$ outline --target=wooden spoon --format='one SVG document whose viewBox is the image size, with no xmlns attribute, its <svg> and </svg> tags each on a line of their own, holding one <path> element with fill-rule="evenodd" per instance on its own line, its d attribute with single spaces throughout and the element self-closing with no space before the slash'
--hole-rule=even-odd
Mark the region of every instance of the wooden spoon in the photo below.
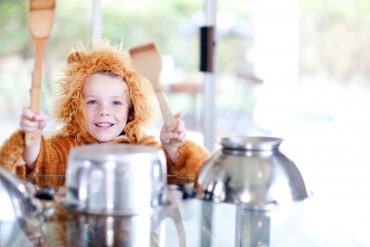
<svg viewBox="0 0 370 247">
<path fill-rule="evenodd" d="M 30 90 L 30 94 L 31 98 L 30 107 L 32 111 L 36 113 L 39 112 L 40 104 L 41 78 L 42 80 L 42 67 L 44 51 L 44 48 L 51 31 L 53 25 L 54 19 L 55 0 L 30 0 L 29 25 L 30 32 L 35 46 L 35 64 L 32 79 L 32 86 Z M 38 138 L 39 133 L 37 131 L 30 133 L 26 133 L 25 138 L 25 142 L 27 146 L 33 146 Z"/>
<path fill-rule="evenodd" d="M 150 80 L 154 88 L 165 124 L 168 129 L 172 130 L 176 128 L 177 122 L 171 111 L 159 80 L 162 64 L 160 55 L 156 48 L 155 43 L 150 43 L 144 45 L 138 46 L 130 49 L 129 52 L 134 67 L 138 73 Z"/>
</svg>

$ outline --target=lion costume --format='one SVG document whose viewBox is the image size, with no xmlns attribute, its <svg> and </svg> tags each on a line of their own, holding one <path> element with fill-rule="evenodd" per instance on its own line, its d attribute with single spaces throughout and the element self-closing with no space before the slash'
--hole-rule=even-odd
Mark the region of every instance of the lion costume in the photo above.
<svg viewBox="0 0 370 247">
<path fill-rule="evenodd" d="M 57 122 L 62 124 L 62 129 L 49 138 L 42 136 L 40 152 L 33 169 L 29 171 L 22 158 L 24 144 L 24 132 L 19 130 L 12 134 L 9 139 L 5 141 L 0 151 L 0 163 L 7 171 L 14 171 L 18 174 L 29 175 L 43 175 L 66 174 L 68 154 L 70 149 L 77 146 L 98 143 L 86 130 L 85 104 L 82 93 L 83 84 L 90 75 L 102 71 L 108 71 L 123 78 L 127 84 L 133 109 L 133 119 L 127 122 L 121 137 L 108 143 L 122 143 L 139 144 L 158 147 L 162 145 L 152 136 L 146 135 L 144 130 L 153 120 L 152 102 L 153 98 L 153 90 L 149 81 L 135 72 L 131 64 L 129 55 L 110 45 L 104 43 L 92 49 L 80 48 L 71 52 L 68 57 L 64 77 L 59 82 L 59 96 L 56 102 L 55 114 Z M 173 164 L 166 152 L 168 173 L 180 177 L 194 179 L 198 172 L 203 162 L 208 157 L 208 152 L 202 147 L 186 139 L 179 149 L 177 163 Z"/>
</svg>

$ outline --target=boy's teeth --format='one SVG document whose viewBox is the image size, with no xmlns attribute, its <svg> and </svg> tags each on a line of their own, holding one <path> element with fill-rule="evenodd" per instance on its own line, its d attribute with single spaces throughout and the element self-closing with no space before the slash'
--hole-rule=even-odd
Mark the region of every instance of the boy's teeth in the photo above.
<svg viewBox="0 0 370 247">
<path fill-rule="evenodd" d="M 108 127 L 114 125 L 110 123 L 97 123 L 96 125 L 99 127 Z"/>
</svg>

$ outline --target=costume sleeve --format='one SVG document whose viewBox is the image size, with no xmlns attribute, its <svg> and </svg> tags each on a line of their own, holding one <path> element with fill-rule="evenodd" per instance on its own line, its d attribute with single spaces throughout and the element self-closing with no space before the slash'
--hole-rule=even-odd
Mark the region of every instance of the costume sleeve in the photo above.
<svg viewBox="0 0 370 247">
<path fill-rule="evenodd" d="M 36 175 L 64 175 L 66 171 L 68 154 L 70 149 L 74 146 L 72 140 L 62 136 L 57 135 L 46 139 L 42 136 L 40 151 L 39 155 L 36 161 L 35 166 L 31 174 Z"/>
<path fill-rule="evenodd" d="M 24 165 L 23 157 L 24 139 L 24 132 L 20 130 L 18 130 L 9 137 L 3 144 L 0 150 L 0 165 L 5 169 L 10 172 L 14 172 L 17 170 L 17 166 Z"/>
<path fill-rule="evenodd" d="M 204 162 L 208 157 L 208 151 L 203 147 L 191 141 L 186 140 L 179 150 L 178 158 L 175 164 L 171 164 L 172 168 L 172 172 L 175 176 L 188 179 L 194 180 L 198 174 L 199 171 Z"/>
<path fill-rule="evenodd" d="M 51 137 L 47 139 L 41 136 L 41 141 L 40 152 L 33 169 L 29 169 L 25 164 L 23 157 L 23 153 L 25 144 L 24 139 L 24 131 L 18 130 L 5 141 L 0 151 L 0 165 L 4 167 L 7 171 L 21 175 L 26 175 L 30 174 L 35 175 L 43 175 L 60 174 L 64 175 L 66 170 L 67 158 L 69 150 L 73 145 L 72 141 L 67 138 L 59 136 Z"/>
</svg>

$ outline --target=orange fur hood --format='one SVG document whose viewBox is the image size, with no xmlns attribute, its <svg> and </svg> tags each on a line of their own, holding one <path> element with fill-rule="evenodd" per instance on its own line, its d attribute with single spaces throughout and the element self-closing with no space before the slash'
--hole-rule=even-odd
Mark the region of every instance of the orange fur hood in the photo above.
<svg viewBox="0 0 370 247">
<path fill-rule="evenodd" d="M 82 90 L 84 81 L 91 75 L 100 71 L 109 71 L 121 77 L 127 83 L 133 109 L 134 118 L 126 126 L 124 130 L 127 137 L 132 141 L 141 139 L 143 136 L 143 131 L 144 127 L 151 123 L 154 117 L 153 107 L 155 102 L 152 86 L 148 80 L 136 73 L 132 65 L 128 52 L 124 52 L 120 49 L 109 45 L 106 41 L 90 49 L 84 47 L 80 44 L 80 48 L 73 50 L 69 55 L 67 61 L 67 65 L 64 72 L 64 76 L 59 82 L 58 98 L 56 102 L 55 115 L 56 121 L 63 125 L 63 132 L 67 136 L 73 136 L 78 140 L 90 140 L 92 137 L 88 134 L 85 126 L 86 122 Z"/>
</svg>

